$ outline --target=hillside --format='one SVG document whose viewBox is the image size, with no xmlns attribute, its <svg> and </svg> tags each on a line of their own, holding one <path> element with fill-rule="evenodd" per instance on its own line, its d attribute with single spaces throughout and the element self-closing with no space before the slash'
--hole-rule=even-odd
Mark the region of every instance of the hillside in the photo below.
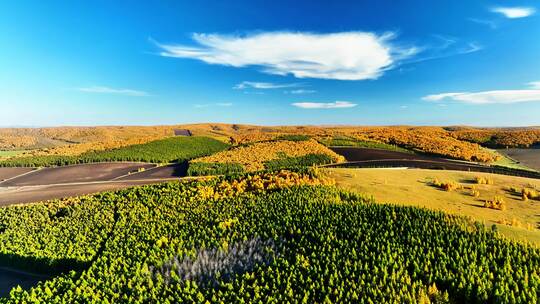
<svg viewBox="0 0 540 304">
<path fill-rule="evenodd" d="M 276 139 L 284 135 L 307 135 L 325 144 L 343 144 L 361 146 L 380 146 L 391 149 L 402 149 L 457 159 L 482 162 L 493 162 L 501 158 L 499 154 L 483 149 L 480 145 L 509 147 L 530 146 L 539 142 L 539 130 L 534 128 L 506 129 L 491 129 L 393 126 L 395 127 L 354 127 L 336 126 L 332 127 L 312 126 L 280 126 L 272 127 L 230 124 L 193 124 L 189 125 L 139 127 L 133 126 L 33 128 L 0 129 L 0 151 L 27 150 L 15 155 L 0 154 L 0 158 L 13 157 L 58 155 L 67 156 L 74 156 L 90 151 L 109 150 L 175 136 L 175 130 L 189 130 L 194 136 L 208 136 L 233 145 Z"/>
</svg>

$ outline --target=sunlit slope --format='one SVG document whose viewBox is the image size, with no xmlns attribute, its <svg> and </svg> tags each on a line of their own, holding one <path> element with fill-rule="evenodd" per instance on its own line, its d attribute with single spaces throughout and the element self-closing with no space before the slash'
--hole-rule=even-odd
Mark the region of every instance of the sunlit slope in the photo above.
<svg viewBox="0 0 540 304">
<path fill-rule="evenodd" d="M 211 137 L 234 145 L 275 139 L 285 135 L 306 135 L 325 143 L 351 142 L 367 143 L 395 149 L 406 149 L 451 158 L 484 162 L 492 162 L 500 159 L 498 155 L 484 149 L 479 145 L 494 147 L 527 147 L 540 141 L 540 130 L 533 128 L 509 129 L 480 129 L 474 128 L 394 126 L 388 127 L 336 126 L 279 126 L 273 127 L 233 124 L 202 123 L 198 124 L 162 126 L 117 126 L 83 127 L 31 128 L 14 128 L 0 129 L 0 150 L 31 150 L 26 154 L 35 155 L 79 155 L 88 151 L 107 150 L 131 145 L 144 143 L 173 136 L 177 130 L 187 130 L 193 135 Z"/>
<path fill-rule="evenodd" d="M 338 186 L 353 190 L 373 197 L 377 202 L 424 207 L 460 215 L 468 216 L 487 225 L 499 224 L 500 230 L 510 237 L 534 242 L 540 245 L 540 199 L 529 199 L 524 201 L 520 192 L 523 189 L 540 189 L 540 180 L 484 173 L 415 169 L 326 169 L 330 177 L 335 178 Z M 493 200 L 496 196 L 503 199 L 505 203 L 505 210 L 500 210 L 485 208 L 485 200 Z M 449 191 L 438 188 L 432 184 L 436 179 L 441 183 L 454 183 L 463 188 Z M 475 177 L 487 177 L 493 184 L 476 184 Z M 478 192 L 477 197 L 471 188 Z"/>
</svg>

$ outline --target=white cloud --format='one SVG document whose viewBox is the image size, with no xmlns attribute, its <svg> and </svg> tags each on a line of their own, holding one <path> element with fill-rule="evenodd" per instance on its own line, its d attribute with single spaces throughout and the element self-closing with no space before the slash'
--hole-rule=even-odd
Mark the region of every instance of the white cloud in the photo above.
<svg viewBox="0 0 540 304">
<path fill-rule="evenodd" d="M 419 50 L 414 47 L 403 48 L 395 46 L 390 42 L 396 37 L 392 32 L 380 35 L 374 33 L 354 31 L 322 34 L 301 32 L 265 32 L 245 35 L 193 34 L 193 39 L 198 45 L 193 46 L 166 44 L 157 44 L 162 49 L 161 56 L 198 59 L 210 64 L 217 64 L 235 67 L 257 66 L 262 68 L 262 72 L 279 75 L 286 75 L 291 74 L 298 78 L 313 78 L 347 80 L 354 80 L 375 79 L 404 59 L 415 55 Z"/>
<path fill-rule="evenodd" d="M 113 94 L 121 95 L 134 96 L 141 97 L 145 96 L 149 96 L 151 95 L 146 92 L 137 90 L 127 89 L 118 89 L 102 86 L 93 86 L 89 87 L 86 87 L 78 88 L 79 91 L 89 93 Z"/>
<path fill-rule="evenodd" d="M 474 104 L 508 104 L 526 102 L 540 101 L 540 82 L 529 82 L 530 89 L 512 90 L 498 90 L 475 92 L 474 93 L 468 92 L 459 92 L 428 95 L 422 98 L 423 100 L 436 102 L 450 99 L 455 101 Z"/>
<path fill-rule="evenodd" d="M 272 89 L 285 88 L 298 87 L 303 85 L 298 83 L 283 84 L 279 84 L 263 82 L 258 82 L 244 81 L 234 86 L 233 89 L 251 89 L 249 88 L 256 89 Z"/>
<path fill-rule="evenodd" d="M 310 109 L 325 109 L 346 108 L 351 108 L 357 106 L 357 104 L 347 101 L 337 101 L 328 103 L 312 102 L 305 102 L 293 103 L 292 105 L 299 108 Z"/>
<path fill-rule="evenodd" d="M 513 19 L 518 18 L 522 18 L 527 17 L 532 15 L 536 12 L 535 8 L 529 7 L 495 7 L 490 10 L 493 12 L 498 13 L 503 15 L 507 18 Z"/>
<path fill-rule="evenodd" d="M 295 89 L 297 90 L 284 91 L 284 93 L 297 94 L 310 94 L 318 92 L 316 90 L 300 89 Z"/>
</svg>

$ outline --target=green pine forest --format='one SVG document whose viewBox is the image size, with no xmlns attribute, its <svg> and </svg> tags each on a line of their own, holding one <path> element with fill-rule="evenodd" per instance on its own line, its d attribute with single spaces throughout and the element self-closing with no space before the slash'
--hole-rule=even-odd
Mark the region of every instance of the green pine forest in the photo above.
<svg viewBox="0 0 540 304">
<path fill-rule="evenodd" d="M 222 191 L 225 184 L 236 190 L 249 177 L 241 176 L 189 182 L 174 182 L 33 204 L 0 208 L 0 263 L 54 275 L 31 289 L 14 288 L 0 303 L 347 303 L 537 303 L 540 295 L 540 249 L 500 238 L 492 228 L 464 218 L 424 209 L 375 203 L 370 199 L 326 185 L 302 184 L 257 187 L 247 186 L 241 191 Z"/>
</svg>

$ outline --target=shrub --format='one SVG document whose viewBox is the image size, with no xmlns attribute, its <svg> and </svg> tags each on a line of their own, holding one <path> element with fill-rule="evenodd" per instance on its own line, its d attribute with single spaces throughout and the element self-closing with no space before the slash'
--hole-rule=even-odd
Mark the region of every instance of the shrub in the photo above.
<svg viewBox="0 0 540 304">
<path fill-rule="evenodd" d="M 310 139 L 311 139 L 311 137 L 307 135 L 297 134 L 285 134 L 287 135 L 282 135 L 277 137 L 276 140 L 285 140 L 298 142 L 299 141 L 306 141 Z"/>
<path fill-rule="evenodd" d="M 460 189 L 464 188 L 460 185 L 460 184 L 454 181 L 445 182 L 441 182 L 437 179 L 435 179 L 431 184 L 435 187 L 449 192 L 452 191 Z"/>
<path fill-rule="evenodd" d="M 326 146 L 335 147 L 356 147 L 363 148 L 378 149 L 408 153 L 414 153 L 413 151 L 400 147 L 396 145 L 375 141 L 367 140 L 362 140 L 350 137 L 338 136 L 328 138 L 319 138 L 318 141 L 322 144 Z"/>
<path fill-rule="evenodd" d="M 319 165 L 332 163 L 333 161 L 332 157 L 324 154 L 308 154 L 308 155 L 296 157 L 287 157 L 269 161 L 265 162 L 265 168 L 269 170 L 277 170 L 289 168 L 303 167 L 307 167 L 315 165 Z"/>
<path fill-rule="evenodd" d="M 484 205 L 485 208 L 487 208 L 504 211 L 505 209 L 506 211 L 506 204 L 503 198 L 498 196 L 495 196 L 494 199 L 490 200 L 485 200 Z"/>
<path fill-rule="evenodd" d="M 522 197 L 524 201 L 527 201 L 529 199 L 540 199 L 540 195 L 537 191 L 533 189 L 523 188 L 521 191 Z"/>
<path fill-rule="evenodd" d="M 227 175 L 236 174 L 244 172 L 243 168 L 240 164 L 234 163 L 217 163 L 195 162 L 190 162 L 187 172 L 187 176 L 198 176 L 221 175 Z"/>
<path fill-rule="evenodd" d="M 487 177 L 480 177 L 476 176 L 475 179 L 476 184 L 493 185 L 494 183 L 492 179 Z"/>
</svg>

